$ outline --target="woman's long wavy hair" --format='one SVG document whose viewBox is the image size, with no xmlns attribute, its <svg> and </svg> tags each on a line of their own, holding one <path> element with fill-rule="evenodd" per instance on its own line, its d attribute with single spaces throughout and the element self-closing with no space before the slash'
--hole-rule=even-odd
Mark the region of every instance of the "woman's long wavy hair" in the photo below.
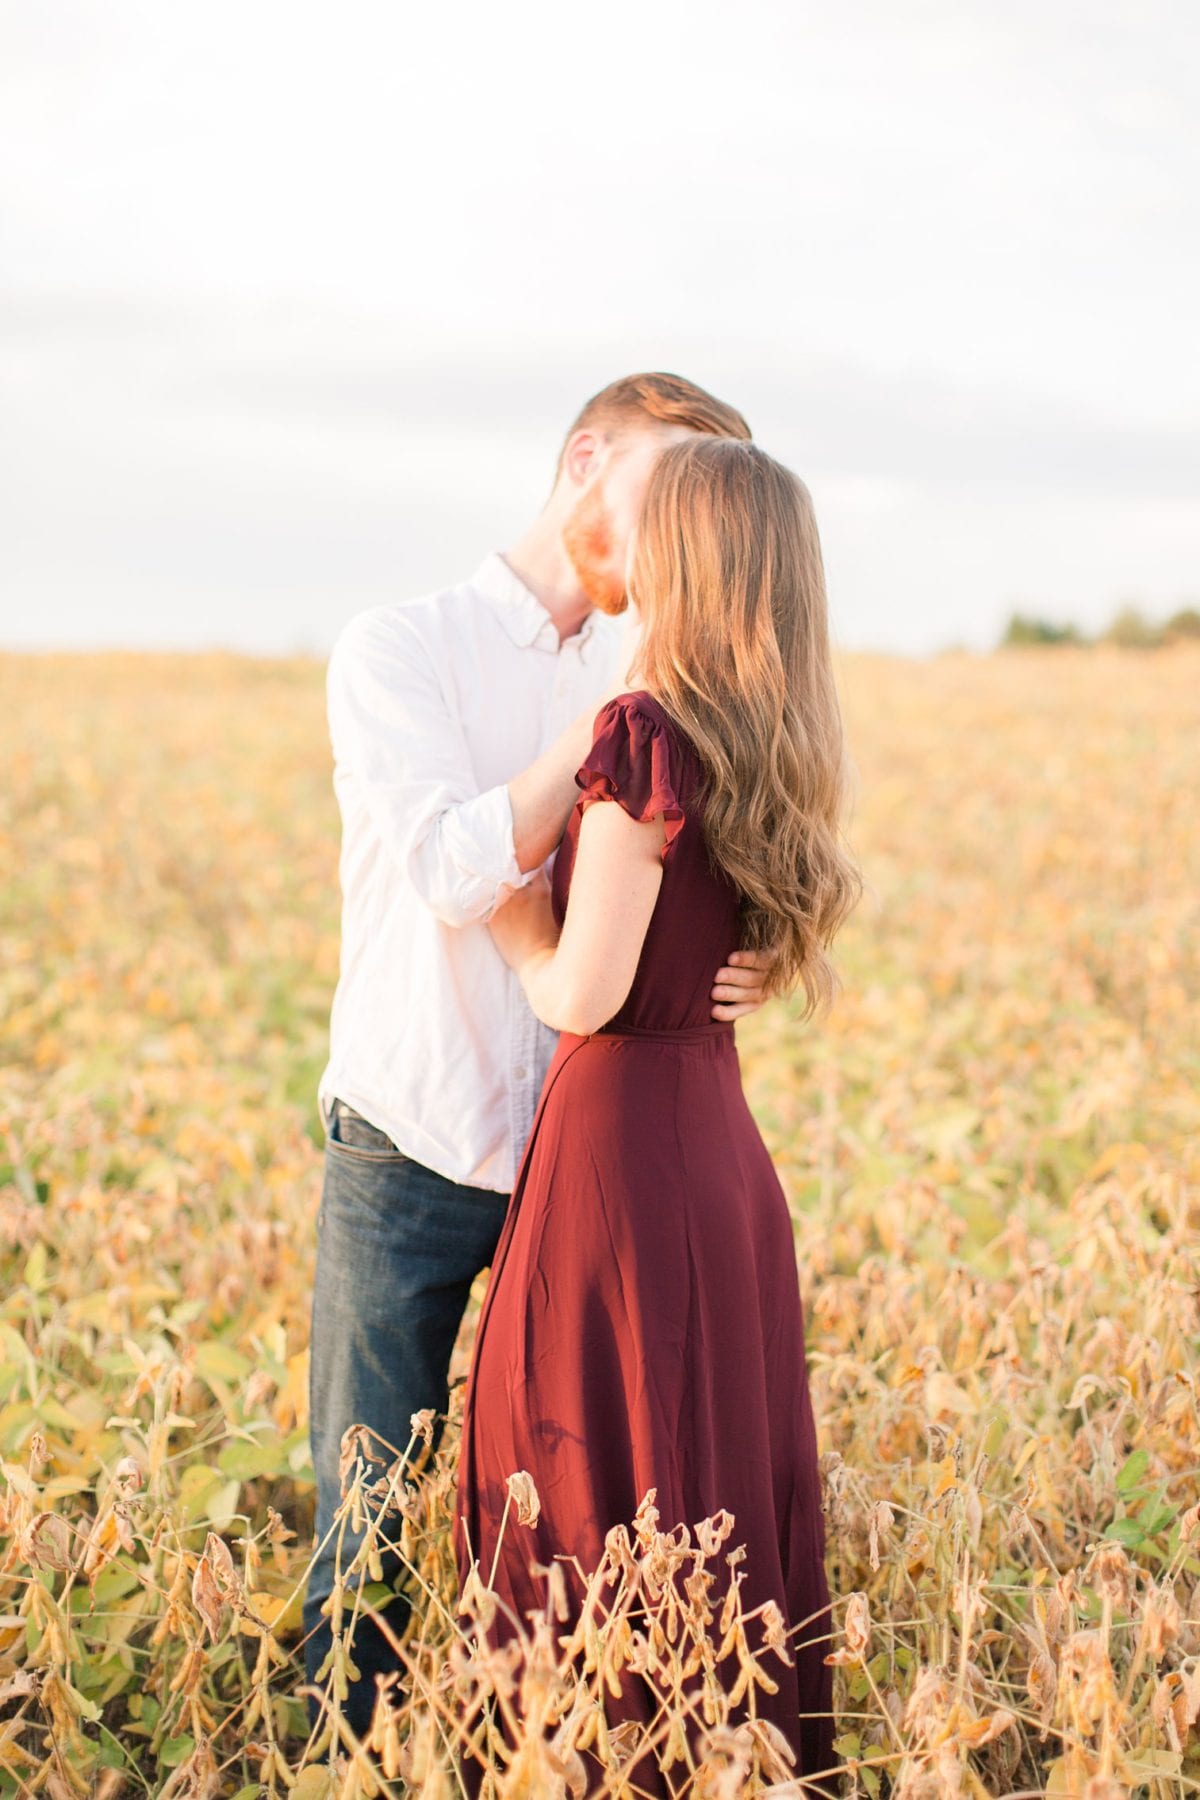
<svg viewBox="0 0 1200 1800">
<path fill-rule="evenodd" d="M 643 618 L 643 641 L 637 667 L 642 681 L 694 744 L 704 765 L 703 822 L 709 856 L 743 894 L 743 946 L 773 953 L 772 994 L 804 984 L 806 1017 L 829 1008 L 840 984 L 826 949 L 862 893 L 862 875 L 842 841 L 841 822 L 848 786 L 843 728 L 830 655 L 823 560 L 811 498 L 803 481 L 752 442 L 699 435 L 666 448 L 650 477 L 635 535 L 627 587 Z"/>
</svg>

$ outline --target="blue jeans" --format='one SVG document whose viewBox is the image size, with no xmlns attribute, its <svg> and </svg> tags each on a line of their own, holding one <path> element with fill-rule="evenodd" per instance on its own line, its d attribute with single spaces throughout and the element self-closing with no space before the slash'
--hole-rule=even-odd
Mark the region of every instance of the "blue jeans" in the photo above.
<svg viewBox="0 0 1200 1800">
<path fill-rule="evenodd" d="M 363 1424 L 380 1437 L 382 1462 L 370 1465 L 369 1486 L 410 1442 L 412 1413 L 429 1407 L 443 1415 L 447 1403 L 449 1362 L 473 1280 L 491 1262 L 510 1196 L 454 1183 L 401 1153 L 384 1134 L 343 1102 L 334 1101 L 327 1136 L 311 1322 L 310 1437 L 317 1484 L 316 1553 L 304 1600 L 306 1675 L 312 1684 L 331 1645 L 331 1623 L 319 1610 L 333 1587 L 336 1566 L 344 1572 L 366 1532 L 355 1533 L 347 1515 L 339 1551 L 339 1457 L 342 1435 L 352 1424 Z M 360 1674 L 343 1706 L 343 1718 L 360 1737 L 368 1730 L 376 1693 L 375 1675 L 400 1666 L 385 1636 L 369 1618 L 358 1617 L 349 1653 Z M 407 1601 L 396 1598 L 383 1616 L 398 1637 L 407 1618 Z M 372 1575 L 356 1573 L 346 1585 L 346 1622 L 351 1616 L 355 1587 Z M 399 1558 L 383 1554 L 383 1579 L 391 1583 L 399 1570 Z M 398 1538 L 399 1522 L 394 1513 L 383 1529 L 389 1538 Z M 319 1702 L 309 1696 L 309 1719 L 316 1724 Z"/>
</svg>

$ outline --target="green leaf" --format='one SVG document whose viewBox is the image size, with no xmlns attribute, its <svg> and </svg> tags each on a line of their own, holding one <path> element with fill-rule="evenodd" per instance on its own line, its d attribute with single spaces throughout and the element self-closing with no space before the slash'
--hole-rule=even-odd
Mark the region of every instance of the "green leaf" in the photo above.
<svg viewBox="0 0 1200 1800">
<path fill-rule="evenodd" d="M 43 1395 L 37 1404 L 41 1422 L 72 1434 L 79 1430 L 79 1419 L 51 1395 Z"/>
<path fill-rule="evenodd" d="M 242 1482 L 267 1474 L 274 1475 L 285 1473 L 286 1463 L 283 1447 L 276 1434 L 261 1443 L 234 1441 L 224 1446 L 218 1454 L 217 1460 L 223 1473 Z"/>
<path fill-rule="evenodd" d="M 219 1532 L 227 1530 L 238 1513 L 238 1502 L 240 1495 L 240 1482 L 233 1480 L 225 1483 L 213 1490 L 207 1501 L 206 1512 L 207 1521 L 211 1528 Z"/>
<path fill-rule="evenodd" d="M 363 1602 L 376 1610 L 381 1612 L 400 1597 L 396 1589 L 386 1582 L 368 1582 L 361 1589 Z"/>
<path fill-rule="evenodd" d="M 185 1519 L 189 1525 L 205 1515 L 210 1498 L 222 1485 L 222 1471 L 200 1462 L 188 1466 L 180 1477 L 178 1499 Z"/>
<path fill-rule="evenodd" d="M 1145 1535 L 1143 1526 L 1138 1520 L 1131 1518 L 1116 1519 L 1106 1528 L 1104 1536 L 1107 1540 L 1114 1541 L 1129 1549 L 1134 1549 L 1141 1545 Z"/>
<path fill-rule="evenodd" d="M 100 1708 L 70 1683 L 62 1679 L 62 1685 L 72 1709 L 83 1719 L 92 1724 L 99 1724 L 101 1717 Z"/>
<path fill-rule="evenodd" d="M 159 1749 L 158 1758 L 160 1764 L 173 1768 L 184 1762 L 195 1748 L 195 1741 L 190 1734 L 185 1733 L 166 1740 Z"/>
<path fill-rule="evenodd" d="M 982 1448 L 989 1459 L 994 1459 L 1002 1446 L 1008 1423 L 1007 1414 L 1002 1408 L 993 1414 L 988 1425 Z"/>
<path fill-rule="evenodd" d="M 72 1613 L 87 1614 L 97 1608 L 106 1609 L 115 1602 L 142 1588 L 142 1581 L 137 1569 L 114 1561 L 97 1574 L 90 1589 L 75 1589 L 70 1596 L 69 1606 Z"/>
<path fill-rule="evenodd" d="M 1127 1458 L 1116 1476 L 1115 1484 L 1118 1492 L 1124 1495 L 1134 1488 L 1141 1479 L 1149 1465 L 1149 1452 L 1144 1448 L 1133 1451 Z"/>
</svg>

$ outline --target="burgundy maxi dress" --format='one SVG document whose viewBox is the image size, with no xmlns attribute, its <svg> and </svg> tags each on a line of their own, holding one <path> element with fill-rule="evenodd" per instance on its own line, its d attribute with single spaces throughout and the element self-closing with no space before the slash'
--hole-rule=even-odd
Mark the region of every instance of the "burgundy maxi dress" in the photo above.
<svg viewBox="0 0 1200 1800">
<path fill-rule="evenodd" d="M 528 1564 L 573 1555 L 588 1573 L 599 1563 L 609 1527 L 630 1521 L 651 1486 L 662 1531 L 728 1509 L 736 1524 L 710 1569 L 724 1569 L 724 1553 L 744 1543 L 742 1602 L 747 1611 L 772 1598 L 781 1610 L 793 1667 L 771 1653 L 763 1661 L 779 1692 L 755 1692 L 756 1714 L 777 1726 L 796 1753 L 796 1776 L 833 1764 L 830 1671 L 823 1661 L 831 1631 L 814 1422 L 806 1374 L 803 1318 L 791 1221 L 779 1180 L 744 1097 L 732 1024 L 712 1021 L 710 992 L 717 972 L 740 941 L 738 892 L 710 863 L 694 798 L 703 767 L 690 741 L 651 694 L 623 694 L 600 710 L 593 746 L 575 779 L 582 789 L 554 865 L 554 916 L 564 916 L 582 813 L 592 802 L 615 800 L 638 821 L 665 816 L 664 877 L 630 994 L 612 1021 L 590 1036 L 562 1033 L 542 1090 L 483 1302 L 466 1393 L 456 1518 L 458 1573 L 465 1582 L 473 1551 L 485 1580 L 491 1570 L 510 1473 L 529 1471 L 542 1503 L 537 1526 L 519 1525 L 510 1507 L 493 1586 L 519 1618 L 546 1604 L 546 1580 L 531 1577 Z M 609 1701 L 609 1720 L 648 1717 L 649 1690 L 626 1671 L 621 1699 Z M 670 1791 L 644 1757 L 633 1776 L 639 1790 Z M 507 1635 L 500 1612 L 493 1636 Z"/>
</svg>

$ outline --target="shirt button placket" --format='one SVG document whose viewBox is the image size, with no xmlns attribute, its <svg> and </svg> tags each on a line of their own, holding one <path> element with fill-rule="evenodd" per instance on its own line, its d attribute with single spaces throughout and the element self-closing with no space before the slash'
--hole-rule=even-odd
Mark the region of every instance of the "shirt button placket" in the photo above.
<svg viewBox="0 0 1200 1800">
<path fill-rule="evenodd" d="M 536 1032 L 536 1019 L 522 996 L 517 1015 L 517 1024 L 512 1043 L 512 1075 L 514 1140 L 513 1149 L 514 1174 L 519 1164 L 532 1124 L 535 1106 L 533 1087 L 535 1070 L 533 1050 Z"/>
<path fill-rule="evenodd" d="M 516 990 L 510 1050 L 510 1116 L 513 1134 L 513 1161 L 514 1179 L 531 1129 L 539 1095 L 539 1075 L 544 1059 L 540 1046 L 544 1036 L 556 1042 L 556 1034 L 549 1034 L 532 1012 L 518 986 Z M 579 694 L 579 675 L 584 656 L 580 645 L 560 646 L 552 625 L 546 624 L 546 647 L 555 651 L 555 668 L 543 720 L 543 749 L 556 738 L 584 704 Z"/>
</svg>

